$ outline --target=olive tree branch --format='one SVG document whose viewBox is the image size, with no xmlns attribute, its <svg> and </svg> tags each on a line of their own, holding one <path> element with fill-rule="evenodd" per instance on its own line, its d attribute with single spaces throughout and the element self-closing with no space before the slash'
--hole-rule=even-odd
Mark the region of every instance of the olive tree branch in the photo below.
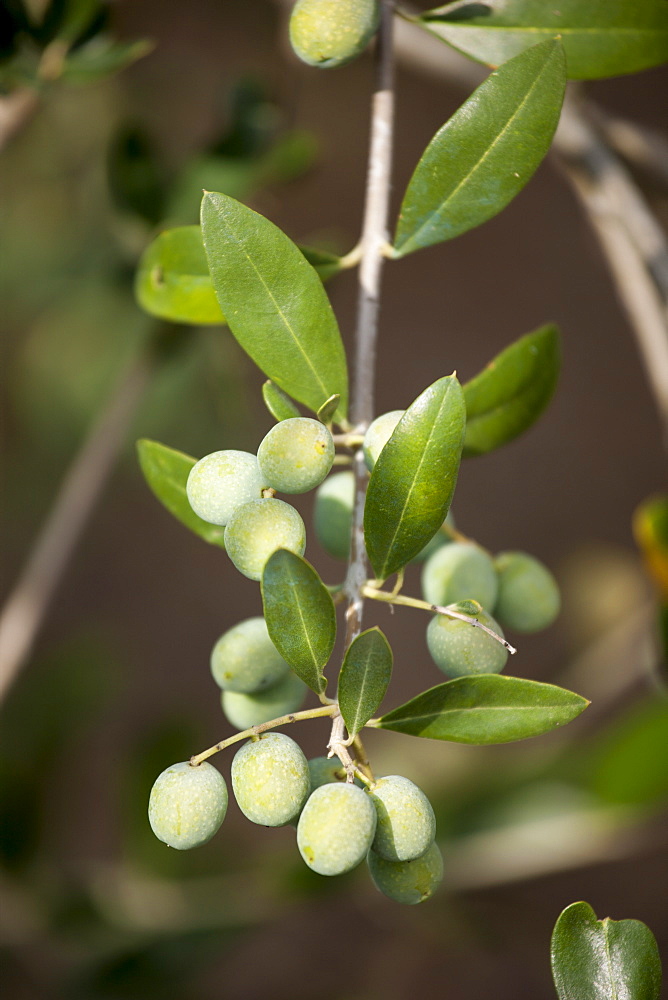
<svg viewBox="0 0 668 1000">
<path fill-rule="evenodd" d="M 373 586 L 365 585 L 362 589 L 363 595 L 371 599 L 380 601 L 394 605 L 400 605 L 424 610 L 446 616 L 452 619 L 460 620 L 481 629 L 507 649 L 509 653 L 514 654 L 518 651 L 504 638 L 474 617 L 455 610 L 453 606 L 439 606 L 419 599 L 381 590 Z"/>
<path fill-rule="evenodd" d="M 0 614 L 0 704 L 29 655 L 53 596 L 77 545 L 86 523 L 114 466 L 119 453 L 125 442 L 129 427 L 146 388 L 154 362 L 153 352 L 146 352 L 131 363 L 123 373 L 94 422 L 64 477 L 54 501 L 21 573 Z"/>
<path fill-rule="evenodd" d="M 258 737 L 265 732 L 292 723 L 309 719 L 338 715 L 338 704 L 334 703 L 328 705 L 287 714 L 282 716 L 239 732 L 189 759 L 192 766 L 197 766 L 208 758 L 234 744 L 248 738 Z"/>
</svg>

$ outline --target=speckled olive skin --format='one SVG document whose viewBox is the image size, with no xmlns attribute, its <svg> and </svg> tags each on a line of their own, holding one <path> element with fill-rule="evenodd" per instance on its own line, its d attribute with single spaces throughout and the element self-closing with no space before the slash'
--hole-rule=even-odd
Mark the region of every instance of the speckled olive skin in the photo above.
<svg viewBox="0 0 668 1000">
<path fill-rule="evenodd" d="M 379 18 L 379 0 L 297 0 L 290 19 L 290 42 L 297 56 L 309 65 L 321 68 L 335 68 L 349 62 L 363 51 L 378 28 Z"/>
<path fill-rule="evenodd" d="M 239 730 L 244 730 L 298 710 L 302 706 L 308 689 L 302 680 L 290 671 L 270 687 L 256 693 L 249 694 L 227 690 L 221 693 L 221 703 L 224 714 L 230 723 Z"/>
<path fill-rule="evenodd" d="M 404 414 L 404 410 L 390 411 L 375 418 L 369 426 L 365 434 L 362 447 L 367 467 L 371 472 L 379 455 L 394 431 L 399 421 Z"/>
<path fill-rule="evenodd" d="M 199 460 L 190 471 L 186 486 L 187 499 L 195 513 L 209 523 L 226 525 L 234 512 L 240 505 L 262 497 L 262 490 L 267 487 L 259 467 L 256 456 L 244 451 L 226 450 L 212 453 Z"/>
<path fill-rule="evenodd" d="M 423 854 L 435 838 L 436 826 L 433 808 L 423 791 L 406 777 L 391 775 L 377 780 L 368 793 L 376 809 L 378 820 L 372 847 L 376 854 L 388 861 L 412 861 Z"/>
<path fill-rule="evenodd" d="M 532 633 L 547 627 L 556 619 L 560 609 L 560 593 L 556 580 L 547 568 L 540 561 L 525 553 L 519 552 L 503 552 L 496 557 L 495 562 L 499 583 L 499 590 L 495 614 L 503 625 L 522 633 Z"/>
<path fill-rule="evenodd" d="M 338 875 L 350 870 L 358 865 L 365 857 L 373 840 L 377 819 L 375 809 L 367 793 L 353 784 L 341 783 L 329 783 L 320 786 L 312 793 L 302 811 L 297 828 L 297 844 L 302 857 L 311 869 L 322 875 Z"/>
<path fill-rule="evenodd" d="M 466 600 L 477 600 L 486 610 L 493 611 L 496 602 L 498 590 L 498 578 L 493 562 L 489 555 L 475 544 L 463 542 L 454 542 L 438 549 L 427 561 L 424 566 L 421 579 L 422 590 L 425 600 L 432 604 L 444 606 Z"/>
<path fill-rule="evenodd" d="M 508 651 L 496 640 L 480 629 L 462 621 L 450 619 L 443 615 L 435 615 L 427 626 L 427 643 L 431 656 L 438 667 L 451 678 L 473 674 L 498 673 L 502 671 L 508 659 Z M 484 611 L 475 616 L 482 623 L 503 637 L 503 630 L 493 617 Z"/>
<path fill-rule="evenodd" d="M 227 553 L 237 569 L 248 578 L 259 581 L 266 563 L 272 554 L 280 548 L 289 550 L 301 556 L 305 551 L 306 539 L 304 522 L 296 509 L 283 501 L 273 498 L 259 499 L 238 507 L 227 525 L 225 532 L 225 545 Z"/>
<path fill-rule="evenodd" d="M 228 802 L 228 792 L 224 778 L 214 766 L 206 762 L 194 767 L 188 762 L 180 762 L 165 769 L 157 778 L 150 793 L 148 814 L 151 827 L 157 838 L 173 848 L 185 850 L 205 844 L 217 831 L 225 818 Z"/>
<path fill-rule="evenodd" d="M 438 847 L 434 842 L 422 856 L 412 861 L 394 862 L 383 859 L 373 850 L 369 851 L 367 861 L 372 879 L 377 889 L 395 902 L 411 905 L 423 902 L 430 898 L 441 883 L 443 875 L 443 860 Z"/>
<path fill-rule="evenodd" d="M 317 539 L 326 552 L 335 558 L 347 559 L 350 551 L 353 506 L 355 493 L 354 474 L 350 471 L 344 471 L 328 477 L 316 491 L 314 507 L 314 527 Z"/>
<path fill-rule="evenodd" d="M 264 438 L 259 447 L 257 457 L 260 468 L 269 485 L 280 492 L 291 494 L 302 494 L 320 485 L 331 470 L 335 453 L 334 443 L 329 429 L 319 421 L 311 418 L 299 417 L 284 420 L 275 425 Z"/>
<path fill-rule="evenodd" d="M 289 667 L 285 660 L 281 657 L 270 639 L 264 617 L 256 616 L 242 621 L 225 632 L 214 645 L 210 660 L 211 672 L 216 682 L 223 690 L 248 694 L 260 692 L 271 687 L 287 675 Z"/>
<path fill-rule="evenodd" d="M 307 760 L 296 742 L 283 734 L 270 732 L 244 744 L 234 757 L 231 769 L 233 792 L 240 809 L 248 819 L 258 824 L 271 827 L 281 826 L 291 822 L 300 812 L 310 791 L 310 781 Z"/>
<path fill-rule="evenodd" d="M 340 782 L 345 782 L 347 777 L 346 772 L 338 757 L 326 758 L 328 757 L 318 757 L 309 760 L 308 762 L 311 784 L 311 793 L 317 788 L 324 784 Z M 356 777 L 354 784 L 363 787 L 362 782 Z"/>
</svg>

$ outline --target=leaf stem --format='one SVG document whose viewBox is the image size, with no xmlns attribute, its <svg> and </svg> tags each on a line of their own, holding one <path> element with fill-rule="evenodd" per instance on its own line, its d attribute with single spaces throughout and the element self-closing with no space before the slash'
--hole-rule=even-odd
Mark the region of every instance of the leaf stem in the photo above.
<svg viewBox="0 0 668 1000">
<path fill-rule="evenodd" d="M 332 716 L 338 713 L 338 703 L 334 703 L 323 706 L 288 714 L 239 732 L 225 740 L 221 741 L 212 747 L 190 758 L 191 766 L 197 766 L 216 753 L 244 739 L 256 737 L 269 730 L 298 721 L 322 717 Z"/>
<path fill-rule="evenodd" d="M 446 616 L 450 618 L 463 621 L 473 626 L 481 629 L 507 649 L 510 654 L 515 654 L 518 650 L 498 634 L 475 618 L 454 610 L 452 606 L 440 606 L 418 599 L 399 594 L 384 591 L 365 584 L 362 589 L 363 595 L 368 598 L 396 605 L 406 606 L 428 611 Z"/>
</svg>

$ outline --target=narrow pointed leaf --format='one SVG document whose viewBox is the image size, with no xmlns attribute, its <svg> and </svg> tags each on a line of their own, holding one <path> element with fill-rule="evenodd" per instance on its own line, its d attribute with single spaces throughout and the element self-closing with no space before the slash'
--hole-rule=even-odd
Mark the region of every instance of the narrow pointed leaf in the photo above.
<svg viewBox="0 0 668 1000">
<path fill-rule="evenodd" d="M 384 579 L 408 563 L 426 544 L 441 526 L 447 514 L 456 483 L 465 428 L 465 406 L 462 391 L 456 377 L 452 375 L 440 379 L 422 393 L 406 411 L 376 461 L 368 487 L 364 518 L 365 543 L 374 572 L 379 579 Z"/>
<path fill-rule="evenodd" d="M 262 580 L 262 593 L 265 617 L 270 637 L 280 653 L 302 680 L 317 693 L 324 691 L 326 684 L 322 671 L 330 658 L 336 637 L 336 618 L 334 605 L 330 594 L 313 567 L 302 558 L 287 550 L 279 549 L 270 558 L 265 567 Z"/>
<path fill-rule="evenodd" d="M 198 324 L 223 324 L 225 320 L 215 295 L 202 242 L 200 227 L 192 225 L 164 231 L 147 247 L 141 258 L 136 276 L 135 290 L 137 299 L 141 307 L 150 314 L 176 322 Z"/>
<path fill-rule="evenodd" d="M 391 648 L 385 636 L 379 628 L 375 627 L 359 634 L 347 650 L 339 677 L 338 686 L 338 699 L 342 716 L 350 736 L 354 736 L 374 714 L 383 699 L 391 677 L 393 658 Z"/>
<path fill-rule="evenodd" d="M 273 417 L 279 422 L 283 420 L 301 416 L 299 410 L 292 400 L 277 386 L 271 380 L 267 380 L 262 387 L 262 391 L 263 399 L 267 408 Z"/>
<path fill-rule="evenodd" d="M 208 192 L 202 200 L 202 233 L 210 271 L 217 297 L 232 332 L 243 348 L 268 377 L 293 398 L 316 411 L 335 393 L 340 394 L 339 417 L 345 417 L 347 401 L 347 372 L 344 350 L 335 316 L 317 273 L 290 238 L 267 219 L 226 195 Z"/>
<path fill-rule="evenodd" d="M 558 329 L 553 326 L 545 326 L 516 341 L 493 359 L 482 372 L 462 387 L 467 411 L 467 422 L 463 456 L 469 457 L 486 453 L 512 440 L 530 427 L 545 409 L 555 390 L 560 368 L 560 346 Z"/>
<path fill-rule="evenodd" d="M 336 393 L 320 407 L 317 412 L 317 419 L 326 424 L 330 424 L 339 405 L 340 401 L 340 396 Z"/>
<path fill-rule="evenodd" d="M 140 467 L 148 485 L 157 498 L 177 519 L 207 542 L 224 548 L 224 527 L 208 523 L 202 519 L 192 510 L 186 495 L 186 483 L 191 469 L 198 460 L 188 455 L 151 440 L 141 439 L 137 444 Z"/>
<path fill-rule="evenodd" d="M 629 919 L 616 921 L 606 918 L 599 921 L 592 907 L 587 902 L 576 902 L 566 908 L 557 920 L 551 940 L 551 957 L 553 977 L 559 1000 L 658 1000 L 661 989 L 661 963 L 656 941 L 650 929 L 641 921 Z"/>
<path fill-rule="evenodd" d="M 496 66 L 542 39 L 560 36 L 566 51 L 569 79 L 592 79 L 631 73 L 661 64 L 668 59 L 668 8 L 664 0 L 566 0 L 553 4 L 538 0 L 504 0 L 503 4 L 465 0 L 422 13 L 420 23 L 446 42 L 478 61 Z"/>
<path fill-rule="evenodd" d="M 512 742 L 546 733 L 573 720 L 587 707 L 587 700 L 572 692 L 549 684 L 495 674 L 482 674 L 457 678 L 431 688 L 379 719 L 377 727 L 429 738 L 478 745 Z"/>
<path fill-rule="evenodd" d="M 424 247 L 453 238 L 483 223 L 501 211 L 527 183 L 547 152 L 559 119 L 566 81 L 563 49 L 558 41 L 546 41 L 517 56 L 491 74 L 433 138 L 416 167 L 403 199 L 394 242 L 394 256 L 400 257 Z"/>
</svg>

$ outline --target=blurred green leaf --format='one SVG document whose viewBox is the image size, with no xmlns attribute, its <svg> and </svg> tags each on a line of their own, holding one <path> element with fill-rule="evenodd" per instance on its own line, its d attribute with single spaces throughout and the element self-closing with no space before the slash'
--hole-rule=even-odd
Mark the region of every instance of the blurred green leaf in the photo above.
<svg viewBox="0 0 668 1000">
<path fill-rule="evenodd" d="M 338 273 L 342 270 L 340 257 L 331 253 L 313 248 L 301 246 L 299 248 L 306 259 L 316 270 L 320 276 L 323 282 L 327 280 Z"/>
<path fill-rule="evenodd" d="M 643 555 L 647 570 L 663 602 L 668 602 L 668 497 L 661 495 L 648 498 L 637 507 L 633 517 L 633 528 L 635 539 Z"/>
<path fill-rule="evenodd" d="M 196 324 L 221 324 L 226 322 L 218 304 L 211 280 L 199 226 L 183 226 L 163 232 L 147 247 L 142 256 L 137 271 L 135 289 L 138 302 L 149 313 L 172 321 Z"/>
<path fill-rule="evenodd" d="M 447 514 L 456 483 L 465 427 L 465 409 L 462 391 L 456 376 L 443 377 L 426 389 L 406 411 L 376 461 L 368 487 L 364 518 L 365 543 L 374 572 L 379 579 L 384 579 L 408 563 L 425 545 L 441 526 Z"/>
<path fill-rule="evenodd" d="M 528 182 L 547 152 L 559 119 L 566 81 L 563 49 L 559 41 L 547 41 L 535 46 L 506 63 L 488 77 L 436 134 L 420 159 L 403 198 L 394 241 L 394 256 L 399 257 L 439 242 L 451 239 L 483 223 L 501 211 Z"/>
<path fill-rule="evenodd" d="M 378 719 L 378 727 L 423 737 L 479 745 L 511 742 L 543 734 L 574 720 L 589 704 L 579 695 L 553 685 L 495 674 L 481 674 L 451 680 L 426 691 Z"/>
<path fill-rule="evenodd" d="M 475 0 L 464 0 L 422 13 L 420 23 L 448 43 L 474 59 L 494 66 L 499 65 L 542 38 L 560 37 L 565 47 L 569 79 L 592 79 L 636 72 L 663 63 L 668 57 L 668 8 L 664 0 L 567 0 L 552 5 L 541 0 L 504 0 L 503 5 Z"/>
<path fill-rule="evenodd" d="M 262 385 L 262 393 L 265 404 L 271 415 L 278 421 L 280 421 L 300 416 L 300 411 L 286 393 L 285 393 L 269 379 Z"/>
<path fill-rule="evenodd" d="M 261 587 L 265 617 L 270 637 L 281 655 L 304 682 L 317 693 L 323 692 L 327 683 L 321 672 L 331 656 L 336 636 L 336 616 L 332 597 L 313 567 L 299 556 L 287 550 L 279 549 L 269 559 L 264 569 Z"/>
<path fill-rule="evenodd" d="M 338 682 L 338 699 L 342 716 L 350 736 L 355 736 L 372 716 L 382 701 L 390 681 L 393 661 L 392 651 L 388 641 L 382 631 L 377 626 L 360 633 L 347 649 L 341 669 Z"/>
<path fill-rule="evenodd" d="M 325 424 L 330 424 L 339 405 L 340 401 L 340 396 L 336 394 L 328 399 L 318 410 L 316 415 L 319 421 Z"/>
<path fill-rule="evenodd" d="M 661 987 L 661 963 L 655 938 L 649 928 L 638 920 L 615 921 L 608 918 L 598 921 L 592 908 L 587 902 L 575 902 L 565 909 L 556 922 L 551 941 L 551 957 L 554 982 L 560 1000 L 658 1000 Z"/>
<path fill-rule="evenodd" d="M 57 35 L 59 39 L 71 43 L 80 38 L 91 26 L 94 21 L 99 17 L 103 10 L 100 0 L 66 0 L 62 3 L 50 5 L 53 7 L 60 6 L 60 15 Z"/>
<path fill-rule="evenodd" d="M 165 446 L 158 442 L 142 439 L 137 444 L 140 466 L 147 483 L 158 500 L 183 524 L 208 543 L 224 548 L 224 527 L 208 523 L 199 517 L 192 509 L 186 496 L 186 485 L 189 473 L 197 460 L 188 455 Z"/>
<path fill-rule="evenodd" d="M 665 697 L 645 702 L 629 715 L 617 720 L 599 737 L 587 770 L 591 789 L 608 803 L 636 805 L 651 805 L 668 799 L 668 701 Z"/>
<path fill-rule="evenodd" d="M 334 392 L 341 395 L 339 418 L 345 417 L 347 402 L 347 371 L 344 351 L 335 316 L 316 272 L 307 262 L 297 246 L 273 223 L 225 195 L 208 192 L 202 200 L 202 230 L 209 267 L 217 297 L 234 335 L 244 349 L 269 378 L 296 400 L 316 411 Z"/>
<path fill-rule="evenodd" d="M 463 457 L 469 457 L 486 453 L 512 440 L 531 426 L 543 411 L 554 393 L 558 378 L 560 365 L 560 345 L 558 328 L 549 324 L 517 340 L 493 359 L 482 372 L 463 386 L 467 412 L 467 421 Z"/>
<path fill-rule="evenodd" d="M 154 43 L 148 40 L 138 40 L 130 42 L 118 42 L 103 36 L 97 36 L 85 44 L 71 51 L 64 61 L 60 78 L 70 83 L 87 84 L 109 76 L 127 67 L 152 51 Z"/>
</svg>

